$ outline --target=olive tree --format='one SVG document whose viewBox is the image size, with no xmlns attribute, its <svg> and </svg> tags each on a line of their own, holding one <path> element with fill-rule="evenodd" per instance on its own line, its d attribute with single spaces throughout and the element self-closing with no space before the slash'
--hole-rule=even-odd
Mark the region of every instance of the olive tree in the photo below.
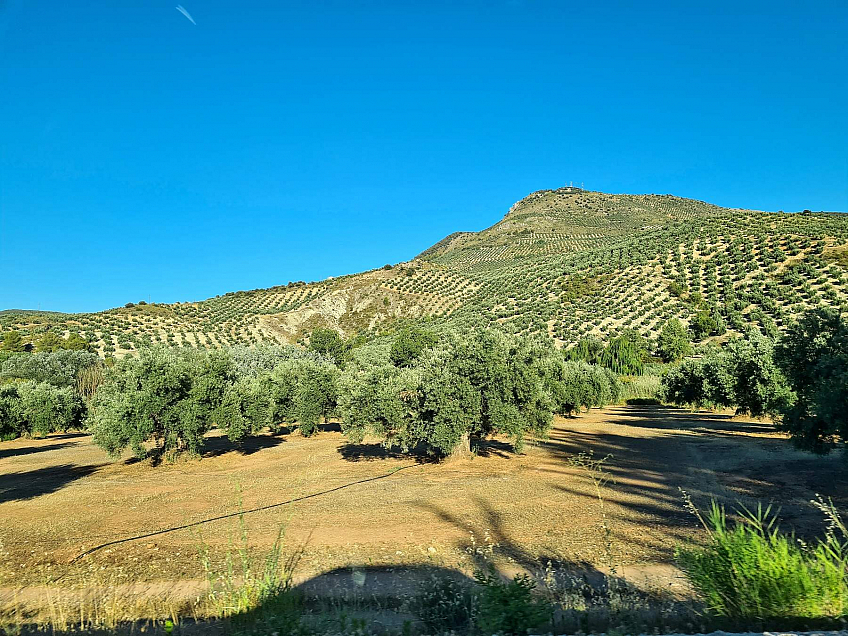
<svg viewBox="0 0 848 636">
<path fill-rule="evenodd" d="M 11 384 L 0 385 L 0 441 L 3 441 L 19 437 L 26 429 L 26 423 L 23 416 L 17 385 Z"/>
<path fill-rule="evenodd" d="M 497 433 L 510 436 L 517 450 L 521 449 L 526 433 L 545 434 L 550 425 L 552 413 L 549 399 L 538 371 L 538 360 L 549 352 L 537 342 L 504 334 L 496 330 L 481 329 L 463 333 L 449 333 L 406 369 L 387 364 L 364 367 L 350 363 L 344 373 L 341 410 L 344 430 L 353 441 L 361 440 L 367 433 L 381 436 L 387 445 L 398 445 L 407 450 L 421 444 L 431 453 L 442 456 L 470 448 L 472 441 Z"/>
<path fill-rule="evenodd" d="M 658 337 L 657 344 L 657 353 L 664 362 L 676 362 L 691 354 L 692 349 L 688 335 L 686 330 L 677 318 L 673 318 L 665 323 L 662 328 Z"/>
<path fill-rule="evenodd" d="M 738 411 L 757 416 L 782 412 L 794 399 L 780 370 L 776 365 L 773 354 L 773 341 L 754 329 L 749 329 L 742 338 L 736 338 L 729 341 L 725 348 L 712 351 L 704 359 L 686 361 L 666 374 L 662 381 L 664 399 L 671 403 L 701 407 L 737 407 Z"/>
<path fill-rule="evenodd" d="M 323 357 L 332 361 L 338 365 L 343 365 L 348 349 L 348 348 L 341 335 L 333 329 L 327 328 L 317 328 L 310 334 L 309 341 L 309 350 L 316 352 Z"/>
<path fill-rule="evenodd" d="M 399 368 L 385 361 L 383 364 L 348 365 L 340 378 L 339 406 L 343 431 L 353 443 L 360 443 L 368 433 L 380 437 L 386 447 L 399 446 L 406 451 L 427 440 L 419 419 L 420 405 L 421 371 L 415 368 Z"/>
<path fill-rule="evenodd" d="M 723 407 L 732 406 L 735 402 L 735 395 L 733 391 L 734 378 L 730 376 L 722 359 L 718 355 L 699 360 L 686 360 L 680 365 L 669 370 L 662 378 L 662 392 L 663 400 L 674 404 L 698 407 Z"/>
<path fill-rule="evenodd" d="M 270 395 L 270 424 L 274 430 L 280 423 L 297 424 L 301 433 L 306 436 L 313 434 L 322 418 L 326 421 L 335 411 L 338 399 L 338 383 L 339 369 L 335 364 L 326 361 L 303 358 L 284 362 L 278 365 L 267 379 Z"/>
<path fill-rule="evenodd" d="M 266 383 L 263 378 L 242 378 L 227 386 L 224 390 L 220 407 L 216 411 L 217 422 L 226 432 L 227 437 L 233 442 L 240 442 L 246 437 L 256 434 L 266 426 L 271 420 L 271 402 Z"/>
<path fill-rule="evenodd" d="M 539 366 L 545 389 L 550 397 L 553 411 L 560 415 L 570 415 L 584 408 L 598 407 L 618 401 L 621 393 L 621 385 L 617 375 L 609 369 L 579 361 L 571 361 L 557 355 L 546 356 Z"/>
<path fill-rule="evenodd" d="M 100 359 L 96 354 L 84 351 L 59 350 L 55 352 L 41 352 L 30 355 L 15 355 L 4 361 L 0 367 L 0 379 L 23 379 L 49 383 L 58 387 L 70 387 L 74 385 L 81 371 L 100 364 Z"/>
<path fill-rule="evenodd" d="M 409 366 L 421 356 L 424 351 L 434 346 L 437 341 L 437 336 L 432 332 L 416 327 L 410 327 L 399 332 L 392 343 L 390 351 L 391 362 L 397 366 Z"/>
<path fill-rule="evenodd" d="M 105 381 L 94 396 L 88 425 L 93 434 L 94 442 L 113 456 L 118 456 L 129 446 L 137 457 L 144 458 L 147 454 L 146 443 L 153 442 L 161 453 L 184 451 L 197 455 L 203 446 L 203 437 L 212 425 L 209 414 L 212 407 L 219 406 L 215 401 L 222 398 L 225 384 L 214 377 L 214 369 L 220 372 L 219 361 L 214 361 L 206 366 L 203 373 L 199 373 L 194 359 L 169 349 L 158 348 L 141 351 L 138 357 L 126 357 L 107 371 Z"/>
<path fill-rule="evenodd" d="M 848 320 L 834 309 L 817 309 L 810 311 L 788 329 L 776 347 L 776 359 L 797 399 L 783 414 L 780 423 L 781 428 L 789 433 L 798 445 L 820 452 L 827 452 L 838 443 L 846 444 L 848 440 L 848 344 Z"/>
<path fill-rule="evenodd" d="M 748 413 L 754 416 L 772 415 L 786 410 L 794 400 L 794 396 L 788 386 L 784 376 L 774 359 L 774 341 L 755 329 L 749 329 L 743 338 L 735 338 L 729 341 L 722 355 L 728 373 L 733 379 L 733 391 L 734 401 L 740 412 Z"/>
<path fill-rule="evenodd" d="M 40 436 L 55 432 L 81 428 L 85 409 L 82 399 L 74 390 L 68 387 L 57 387 L 44 382 L 25 381 L 0 387 L 0 438 L 6 439 L 26 435 Z"/>
</svg>

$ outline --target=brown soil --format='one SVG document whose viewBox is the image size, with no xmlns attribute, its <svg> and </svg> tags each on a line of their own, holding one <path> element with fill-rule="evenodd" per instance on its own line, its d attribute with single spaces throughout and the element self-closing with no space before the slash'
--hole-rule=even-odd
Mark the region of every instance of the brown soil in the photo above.
<svg viewBox="0 0 848 636">
<path fill-rule="evenodd" d="M 238 516 L 202 522 L 243 511 L 252 547 L 268 547 L 284 523 L 288 550 L 302 553 L 296 576 L 300 581 L 341 568 L 408 568 L 420 565 L 460 568 L 490 553 L 520 569 L 549 561 L 568 567 L 608 569 L 610 561 L 602 528 L 604 512 L 612 534 L 612 563 L 637 574 L 671 563 L 674 546 L 697 536 L 697 521 L 684 508 L 680 487 L 702 508 L 713 498 L 732 506 L 760 501 L 780 507 L 784 527 L 809 537 L 823 527 L 820 515 L 809 503 L 816 493 L 832 497 L 839 508 L 848 505 L 848 470 L 840 457 L 817 457 L 796 450 L 768 424 L 720 414 L 656 407 L 612 407 L 569 419 L 558 418 L 549 439 L 530 444 L 523 455 L 515 455 L 503 440 L 490 440 L 475 455 L 435 464 L 386 451 L 375 443 L 350 445 L 332 423 L 313 438 L 262 435 L 237 448 L 218 435 L 211 435 L 204 458 L 154 466 L 128 459 L 113 462 L 82 433 L 0 443 L 0 589 L 0 597 L 56 586 L 142 584 L 158 586 L 203 579 L 197 548 L 203 542 L 218 561 L 239 538 Z M 602 505 L 588 471 L 568 461 L 580 452 L 593 452 L 596 459 L 612 455 L 604 464 L 612 480 L 601 488 Z M 75 557 L 100 545 L 178 527 L 182 529 L 105 546 L 72 562 Z"/>
</svg>

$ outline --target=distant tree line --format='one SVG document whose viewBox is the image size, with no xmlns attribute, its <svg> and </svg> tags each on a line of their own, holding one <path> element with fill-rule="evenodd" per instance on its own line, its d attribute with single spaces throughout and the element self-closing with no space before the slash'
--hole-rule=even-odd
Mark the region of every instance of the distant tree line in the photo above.
<svg viewBox="0 0 848 636">
<path fill-rule="evenodd" d="M 1 359 L 8 357 L 8 353 L 35 352 L 54 352 L 62 350 L 81 351 L 92 351 L 90 342 L 76 333 L 71 333 L 65 337 L 61 337 L 54 332 L 48 331 L 37 338 L 25 338 L 19 331 L 11 330 L 3 333 L 0 345 L 0 351 L 3 355 Z"/>
</svg>

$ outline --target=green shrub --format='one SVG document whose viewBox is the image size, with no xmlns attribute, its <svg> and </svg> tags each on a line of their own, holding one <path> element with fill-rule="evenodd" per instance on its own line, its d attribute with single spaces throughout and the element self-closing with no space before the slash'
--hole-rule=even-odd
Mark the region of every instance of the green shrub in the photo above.
<svg viewBox="0 0 848 636">
<path fill-rule="evenodd" d="M 11 330 L 13 331 L 8 331 L 3 334 L 3 342 L 0 347 L 5 351 L 14 352 L 22 352 L 26 350 L 26 345 L 21 334 L 17 331 Z"/>
<path fill-rule="evenodd" d="M 799 618 L 844 618 L 848 613 L 848 533 L 834 509 L 830 508 L 831 527 L 825 538 L 813 547 L 806 547 L 790 535 L 780 533 L 770 509 L 759 508 L 755 514 L 744 510 L 741 521 L 729 528 L 724 509 L 714 503 L 704 525 L 709 535 L 706 547 L 680 548 L 676 554 L 678 563 L 712 612 L 720 616 L 742 619 Z M 834 531 L 842 531 L 839 538 Z"/>
<path fill-rule="evenodd" d="M 475 623 L 482 633 L 487 634 L 522 635 L 527 634 L 528 630 L 550 621 L 552 614 L 552 606 L 543 600 L 534 596 L 535 583 L 525 574 L 517 575 L 510 581 L 503 581 L 497 573 L 480 571 L 474 575 L 479 587 L 476 594 L 475 613 Z"/>
<path fill-rule="evenodd" d="M 471 626 L 473 615 L 473 604 L 474 600 L 470 586 L 451 576 L 435 574 L 423 582 L 410 604 L 410 611 L 427 626 L 429 633 L 438 634 L 467 630 Z"/>
<path fill-rule="evenodd" d="M 658 375 L 643 375 L 641 376 L 627 376 L 620 378 L 621 386 L 621 394 L 620 399 L 628 404 L 659 404 L 662 392 L 661 377 Z"/>
</svg>

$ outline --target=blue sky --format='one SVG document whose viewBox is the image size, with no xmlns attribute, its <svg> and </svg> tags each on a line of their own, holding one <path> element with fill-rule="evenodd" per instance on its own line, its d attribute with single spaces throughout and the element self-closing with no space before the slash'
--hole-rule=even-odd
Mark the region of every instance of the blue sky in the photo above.
<svg viewBox="0 0 848 636">
<path fill-rule="evenodd" d="M 90 311 L 144 299 L 162 302 L 196 300 L 222 293 L 344 274 L 405 260 L 455 230 L 480 230 L 499 220 L 511 204 L 532 191 L 577 182 L 606 192 L 671 193 L 725 205 L 772 210 L 848 210 L 848 3 L 835 2 L 551 2 L 539 0 L 285 1 L 182 0 L 195 25 L 170 1 L 6 2 L 0 8 L 0 307 Z"/>
</svg>

